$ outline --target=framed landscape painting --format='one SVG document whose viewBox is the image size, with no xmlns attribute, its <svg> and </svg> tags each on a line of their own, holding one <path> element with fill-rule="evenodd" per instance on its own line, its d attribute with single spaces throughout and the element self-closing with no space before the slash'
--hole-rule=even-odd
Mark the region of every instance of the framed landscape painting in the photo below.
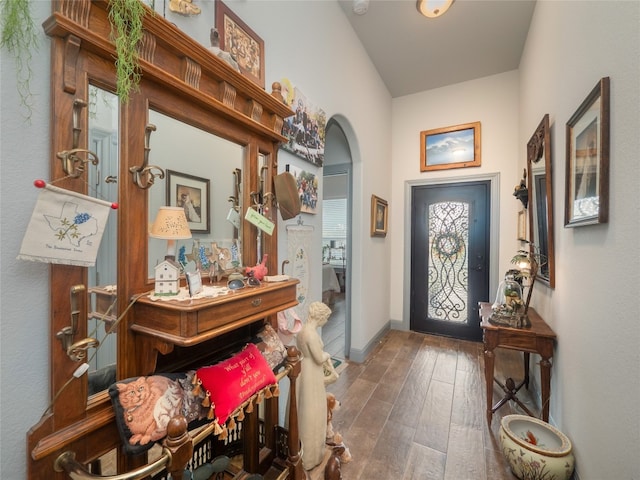
<svg viewBox="0 0 640 480">
<path fill-rule="evenodd" d="M 565 227 L 573 227 L 608 222 L 609 185 L 609 76 L 600 80 L 567 123 L 566 128 L 567 148 L 565 202 Z"/>
<path fill-rule="evenodd" d="M 420 132 L 420 172 L 428 171 L 481 166 L 481 122 L 474 122 L 459 125 L 429 130 Z"/>
</svg>

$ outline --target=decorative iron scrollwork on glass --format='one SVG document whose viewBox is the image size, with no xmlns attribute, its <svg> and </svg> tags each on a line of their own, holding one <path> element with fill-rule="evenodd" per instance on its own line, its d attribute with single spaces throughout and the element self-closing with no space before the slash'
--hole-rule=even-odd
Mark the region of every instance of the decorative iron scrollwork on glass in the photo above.
<svg viewBox="0 0 640 480">
<path fill-rule="evenodd" d="M 467 249 L 469 234 L 469 205 L 465 203 L 453 202 L 444 202 L 431 205 L 429 209 L 429 253 L 428 316 L 433 319 L 456 322 L 466 322 L 468 318 L 467 292 L 468 288 L 468 253 Z"/>
</svg>

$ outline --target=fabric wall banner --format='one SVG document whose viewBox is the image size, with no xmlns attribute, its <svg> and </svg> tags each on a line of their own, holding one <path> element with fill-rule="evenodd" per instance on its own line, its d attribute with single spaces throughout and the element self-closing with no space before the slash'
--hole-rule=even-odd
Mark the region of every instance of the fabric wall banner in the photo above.
<svg viewBox="0 0 640 480">
<path fill-rule="evenodd" d="M 297 286 L 297 299 L 299 303 L 296 307 L 294 307 L 300 318 L 306 321 L 310 301 L 309 294 L 310 260 L 309 256 L 311 247 L 313 230 L 313 226 L 287 226 L 288 240 L 288 258 L 292 267 L 292 271 L 287 273 L 293 277 L 298 278 L 299 282 Z"/>
<path fill-rule="evenodd" d="M 89 267 L 94 265 L 112 203 L 47 184 L 40 192 L 22 243 L 18 259 Z"/>
</svg>

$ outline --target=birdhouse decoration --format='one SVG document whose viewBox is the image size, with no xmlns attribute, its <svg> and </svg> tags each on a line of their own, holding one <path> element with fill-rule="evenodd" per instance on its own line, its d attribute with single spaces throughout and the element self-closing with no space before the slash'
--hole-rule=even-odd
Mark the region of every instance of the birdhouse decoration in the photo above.
<svg viewBox="0 0 640 480">
<path fill-rule="evenodd" d="M 155 268 L 155 287 L 154 294 L 157 296 L 173 296 L 179 293 L 180 266 L 175 262 L 169 259 L 166 259 L 159 263 Z"/>
</svg>

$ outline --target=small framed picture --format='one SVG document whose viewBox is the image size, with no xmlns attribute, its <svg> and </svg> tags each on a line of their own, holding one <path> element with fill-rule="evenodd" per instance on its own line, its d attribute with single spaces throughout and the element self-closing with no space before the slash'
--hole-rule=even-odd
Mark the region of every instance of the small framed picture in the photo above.
<svg viewBox="0 0 640 480">
<path fill-rule="evenodd" d="M 184 208 L 188 223 L 192 233 L 210 233 L 210 179 L 195 176 L 170 170 L 167 170 L 167 196 L 166 201 L 168 206 L 175 206 Z"/>
<path fill-rule="evenodd" d="M 481 166 L 481 125 L 479 121 L 465 124 L 429 130 L 420 132 L 420 172 L 428 171 Z"/>
<path fill-rule="evenodd" d="M 604 77 L 599 81 L 567 123 L 566 128 L 567 147 L 566 152 L 565 224 L 565 228 L 608 222 L 609 186 L 609 108 L 609 77 Z"/>
<path fill-rule="evenodd" d="M 388 202 L 375 195 L 372 195 L 371 204 L 371 236 L 377 236 L 386 237 L 388 226 Z"/>
<path fill-rule="evenodd" d="M 517 233 L 517 239 L 521 241 L 527 241 L 527 231 L 526 224 L 527 226 L 526 211 L 522 210 L 518 212 Z"/>
<path fill-rule="evenodd" d="M 241 72 L 262 88 L 264 89 L 265 85 L 265 67 L 264 44 L 263 40 L 231 10 L 221 0 L 215 0 L 215 15 L 216 27 L 220 35 L 220 48 L 233 56 L 237 62 Z"/>
<path fill-rule="evenodd" d="M 190 296 L 193 296 L 199 293 L 203 290 L 201 275 L 199 269 L 194 271 L 188 272 L 185 273 L 187 281 Z"/>
</svg>

